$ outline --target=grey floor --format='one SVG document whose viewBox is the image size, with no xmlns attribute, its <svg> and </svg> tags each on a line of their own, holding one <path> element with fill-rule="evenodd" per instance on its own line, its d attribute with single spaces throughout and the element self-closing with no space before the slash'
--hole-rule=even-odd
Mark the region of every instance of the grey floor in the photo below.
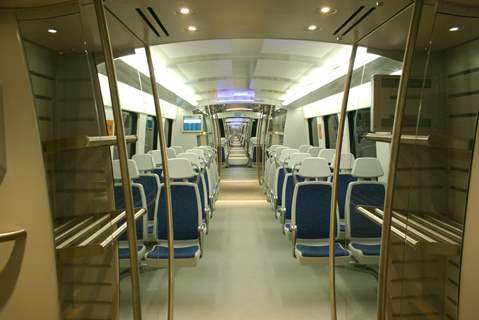
<svg viewBox="0 0 479 320">
<path fill-rule="evenodd" d="M 175 319 L 330 319 L 329 303 L 328 272 L 327 267 L 301 266 L 292 256 L 290 243 L 281 232 L 280 224 L 274 217 L 271 208 L 265 200 L 255 179 L 257 169 L 245 168 L 226 168 L 223 175 L 221 194 L 205 245 L 204 255 L 197 267 L 177 269 L 175 276 Z M 338 268 L 336 273 L 338 308 L 338 319 L 358 320 L 375 319 L 377 281 L 372 275 L 352 266 Z M 141 291 L 143 319 L 166 319 L 166 305 L 167 275 L 166 270 L 143 267 L 141 275 Z M 121 319 L 131 319 L 130 308 L 130 278 L 124 274 L 121 279 L 120 301 Z"/>
</svg>

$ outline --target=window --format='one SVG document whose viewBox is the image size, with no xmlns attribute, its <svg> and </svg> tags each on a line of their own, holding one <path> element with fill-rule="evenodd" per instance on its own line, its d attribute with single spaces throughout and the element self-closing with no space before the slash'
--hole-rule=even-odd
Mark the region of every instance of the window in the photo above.
<svg viewBox="0 0 479 320">
<path fill-rule="evenodd" d="M 123 120 L 125 131 L 125 135 L 136 135 L 137 133 L 137 125 L 138 115 L 135 113 L 127 111 L 122 112 L 123 116 Z M 128 143 L 127 146 L 128 155 L 129 157 L 133 156 L 136 152 L 136 144 L 134 143 Z"/>
<path fill-rule="evenodd" d="M 318 122 L 318 118 L 310 118 L 308 119 L 308 123 L 309 141 L 310 145 L 315 146 L 319 146 L 319 141 Z"/>
<path fill-rule="evenodd" d="M 334 115 L 329 115 L 324 117 L 324 121 L 326 136 L 326 148 L 332 148 L 334 149 L 336 145 L 337 136 L 338 132 L 338 118 L 336 114 L 332 114 Z"/>
<path fill-rule="evenodd" d="M 367 109 L 361 109 L 348 113 L 349 127 L 350 131 L 351 143 L 351 151 L 355 156 L 356 158 L 361 157 L 376 157 L 376 142 L 368 140 L 364 137 L 370 130 L 371 117 L 370 112 L 370 108 Z"/>
<path fill-rule="evenodd" d="M 151 150 L 157 149 L 157 140 L 158 132 L 156 124 L 156 117 L 152 116 L 147 116 L 146 118 L 145 131 L 145 147 L 144 152 L 146 153 Z"/>
</svg>

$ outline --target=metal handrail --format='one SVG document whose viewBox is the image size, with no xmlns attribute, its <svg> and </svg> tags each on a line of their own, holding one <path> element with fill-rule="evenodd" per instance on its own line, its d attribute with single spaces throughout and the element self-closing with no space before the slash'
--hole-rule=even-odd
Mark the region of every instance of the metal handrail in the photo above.
<svg viewBox="0 0 479 320">
<path fill-rule="evenodd" d="M 92 148 L 106 146 L 111 146 L 117 144 L 117 136 L 80 136 L 78 137 L 66 138 L 49 140 L 44 142 L 43 145 L 44 151 L 49 154 L 58 152 L 62 151 L 79 149 L 88 148 Z M 133 143 L 137 141 L 137 135 L 129 135 L 125 137 L 126 143 Z"/>
<path fill-rule="evenodd" d="M 8 232 L 0 233 L 0 243 L 5 242 L 13 241 L 18 239 L 26 237 L 27 233 L 25 229 L 21 229 L 17 230 Z"/>
</svg>

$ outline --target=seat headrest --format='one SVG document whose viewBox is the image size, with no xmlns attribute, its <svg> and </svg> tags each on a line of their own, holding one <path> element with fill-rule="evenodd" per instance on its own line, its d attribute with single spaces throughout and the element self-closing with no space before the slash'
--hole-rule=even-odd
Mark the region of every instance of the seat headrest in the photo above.
<svg viewBox="0 0 479 320">
<path fill-rule="evenodd" d="M 201 165 L 200 155 L 196 154 L 197 153 L 185 152 L 187 153 L 183 153 L 177 154 L 176 159 L 180 158 L 187 159 L 192 163 L 197 166 L 200 167 Z"/>
<path fill-rule="evenodd" d="M 193 153 L 199 155 L 204 161 L 205 157 L 205 153 L 204 150 L 200 149 L 190 149 L 185 152 L 187 153 Z"/>
<path fill-rule="evenodd" d="M 131 179 L 138 178 L 140 175 L 140 173 L 137 166 L 135 161 L 130 159 L 128 159 L 128 168 L 129 174 Z M 119 160 L 113 160 L 112 162 L 113 172 L 113 176 L 115 180 L 122 180 Z"/>
<path fill-rule="evenodd" d="M 169 147 L 168 149 L 167 147 L 167 153 L 168 159 L 171 159 L 176 157 L 176 151 L 173 147 Z"/>
<path fill-rule="evenodd" d="M 281 147 L 281 145 L 271 145 L 268 149 L 269 152 L 275 152 L 273 151 L 277 150 L 278 147 Z"/>
<path fill-rule="evenodd" d="M 318 157 L 319 151 L 322 149 L 319 147 L 311 147 L 308 152 L 310 153 L 312 157 Z"/>
<path fill-rule="evenodd" d="M 191 163 L 190 160 L 183 158 L 175 158 L 173 159 L 169 159 L 168 162 L 168 166 L 170 179 L 185 179 L 190 178 L 195 176 L 195 172 L 194 171 Z"/>
<path fill-rule="evenodd" d="M 384 172 L 382 168 L 381 164 L 377 158 L 363 157 L 365 158 L 357 158 L 354 162 L 351 174 L 356 177 L 363 178 L 376 178 L 384 175 Z"/>
<path fill-rule="evenodd" d="M 289 158 L 293 153 L 297 153 L 298 151 L 299 150 L 295 149 L 286 148 L 281 150 L 279 154 L 278 152 L 279 157 L 279 161 L 282 162 L 283 162 Z"/>
<path fill-rule="evenodd" d="M 318 156 L 319 158 L 323 158 L 327 160 L 329 164 L 330 162 L 331 164 L 332 159 L 335 154 L 335 149 L 322 149 L 321 151 L 320 149 Z"/>
<path fill-rule="evenodd" d="M 153 160 L 156 166 L 157 165 L 162 164 L 162 159 L 161 150 L 151 150 L 147 153 L 151 154 Z"/>
<path fill-rule="evenodd" d="M 137 154 L 132 157 L 132 158 L 136 163 L 137 166 L 140 171 L 146 171 L 151 170 L 155 168 L 155 163 L 151 154 Z"/>
<path fill-rule="evenodd" d="M 299 170 L 298 175 L 306 178 L 326 178 L 331 175 L 331 171 L 329 166 L 326 160 L 322 158 L 313 157 L 310 157 L 303 159 L 302 164 Z"/>
<path fill-rule="evenodd" d="M 355 159 L 354 155 L 350 153 L 343 153 L 341 154 L 340 165 L 340 170 L 350 170 L 354 167 L 353 166 Z M 337 155 L 334 155 L 331 161 L 331 167 L 334 168 L 335 160 L 335 156 Z"/>
<path fill-rule="evenodd" d="M 308 153 L 302 152 L 298 152 L 291 154 L 289 160 L 288 159 L 288 163 L 287 167 L 292 169 L 297 165 L 301 164 L 304 159 L 311 157 L 312 156 Z"/>
<path fill-rule="evenodd" d="M 184 152 L 184 148 L 181 146 L 171 146 L 173 147 L 170 147 L 174 149 L 176 154 L 182 153 Z"/>
<path fill-rule="evenodd" d="M 308 152 L 309 148 L 311 148 L 311 146 L 309 145 L 302 145 L 298 147 L 299 152 L 305 153 L 303 152 Z"/>
</svg>

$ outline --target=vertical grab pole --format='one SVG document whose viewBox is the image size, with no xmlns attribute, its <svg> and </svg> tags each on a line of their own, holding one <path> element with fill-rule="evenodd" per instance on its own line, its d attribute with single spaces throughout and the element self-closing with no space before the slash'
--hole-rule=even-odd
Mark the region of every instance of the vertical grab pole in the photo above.
<svg viewBox="0 0 479 320">
<path fill-rule="evenodd" d="M 167 211 L 167 219 L 168 265 L 168 313 L 167 320 L 173 320 L 174 316 L 174 251 L 173 214 L 171 200 L 171 188 L 170 186 L 167 151 L 167 144 L 164 130 L 162 114 L 160 103 L 160 99 L 157 85 L 153 62 L 151 55 L 150 47 L 146 44 L 145 49 L 150 76 L 156 114 L 156 120 L 159 133 L 160 148 L 161 152 L 164 181 L 165 200 Z"/>
<path fill-rule="evenodd" d="M 223 150 L 221 140 L 221 133 L 219 123 L 219 118 L 218 113 L 216 113 L 215 122 L 214 121 L 215 125 L 217 136 L 216 134 L 217 140 L 217 146 L 218 166 L 218 178 L 221 179 L 221 172 L 222 164 Z"/>
<path fill-rule="evenodd" d="M 264 142 L 264 146 L 262 149 L 262 163 L 260 181 L 261 185 L 263 181 L 264 183 L 264 170 L 266 158 L 266 139 L 267 139 L 271 123 L 271 118 L 272 114 L 273 106 L 270 105 L 267 112 L 267 118 L 265 127 Z"/>
<path fill-rule="evenodd" d="M 261 107 L 260 111 L 260 115 L 258 119 L 256 134 L 256 159 L 257 177 L 259 184 L 261 184 L 260 165 L 260 148 L 262 135 L 263 119 L 263 107 Z"/>
<path fill-rule="evenodd" d="M 344 89 L 344 93 L 341 107 L 338 134 L 336 144 L 333 179 L 330 215 L 329 246 L 329 282 L 330 304 L 330 318 L 333 320 L 337 319 L 336 297 L 335 276 L 335 236 L 337 228 L 336 220 L 337 210 L 337 194 L 339 182 L 339 175 L 341 155 L 342 146 L 347 108 L 349 97 L 349 93 L 351 86 L 352 78 L 354 67 L 354 63 L 357 51 L 357 44 L 355 43 L 352 47 L 349 63 L 348 71 Z"/>
<path fill-rule="evenodd" d="M 126 215 L 130 262 L 131 274 L 131 287 L 133 320 L 138 320 L 142 319 L 141 310 L 139 268 L 137 250 L 136 227 L 133 208 L 133 200 L 131 192 L 131 183 L 127 161 L 128 157 L 125 139 L 124 127 L 121 108 L 120 104 L 116 73 L 113 58 L 113 50 L 111 45 L 109 32 L 102 0 L 94 0 L 96 16 L 105 60 L 106 71 L 108 79 L 117 140 L 118 151 Z"/>
<path fill-rule="evenodd" d="M 410 21 L 405 51 L 403 61 L 403 69 L 398 90 L 398 97 L 396 105 L 392 133 L 390 159 L 388 177 L 385 196 L 383 224 L 382 229 L 381 241 L 380 264 L 379 263 L 378 305 L 377 320 L 383 320 L 386 318 L 387 286 L 388 273 L 389 269 L 388 262 L 390 246 L 390 233 L 392 213 L 392 208 L 394 197 L 394 187 L 395 183 L 402 124 L 408 91 L 408 86 L 420 22 L 424 0 L 415 0 L 413 15 Z"/>
</svg>

